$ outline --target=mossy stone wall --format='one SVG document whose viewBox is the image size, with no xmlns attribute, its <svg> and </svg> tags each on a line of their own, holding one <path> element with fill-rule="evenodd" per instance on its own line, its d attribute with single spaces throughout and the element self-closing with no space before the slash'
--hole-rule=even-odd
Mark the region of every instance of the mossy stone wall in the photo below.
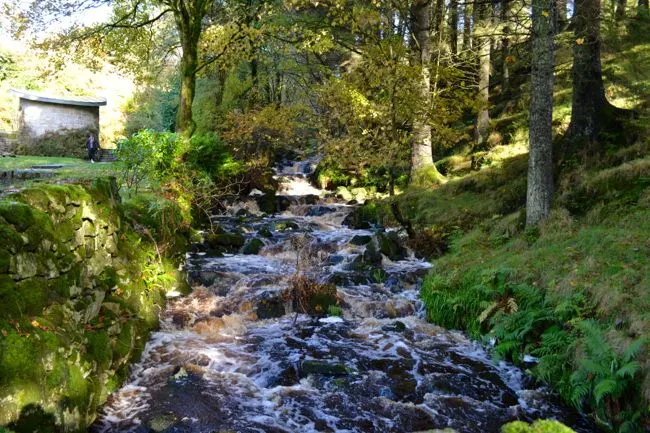
<svg viewBox="0 0 650 433">
<path fill-rule="evenodd" d="M 158 325 L 158 312 L 164 305 L 166 292 L 184 288 L 184 278 L 178 270 L 179 257 L 160 257 L 152 239 L 138 231 L 125 219 L 114 179 L 100 179 L 89 185 L 40 185 L 6 196 L 0 200 L 0 426 L 20 430 L 26 424 L 39 424 L 39 428 L 69 431 L 84 431 L 94 418 L 96 410 L 126 377 L 129 362 L 138 356 L 147 340 L 148 333 Z"/>
</svg>

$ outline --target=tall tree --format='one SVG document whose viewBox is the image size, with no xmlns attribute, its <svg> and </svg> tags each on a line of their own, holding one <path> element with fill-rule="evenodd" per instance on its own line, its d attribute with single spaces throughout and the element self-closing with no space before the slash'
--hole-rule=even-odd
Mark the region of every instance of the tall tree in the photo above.
<svg viewBox="0 0 650 433">
<path fill-rule="evenodd" d="M 25 27 L 33 28 L 37 33 L 40 29 L 51 27 L 55 22 L 61 29 L 60 22 L 63 18 L 71 24 L 61 30 L 60 34 L 52 36 L 41 44 L 44 48 L 66 49 L 76 52 L 81 43 L 88 42 L 88 50 L 94 54 L 103 49 L 110 51 L 133 51 L 131 58 L 151 55 L 151 53 L 140 53 L 141 47 L 127 45 L 118 35 L 141 30 L 148 35 L 141 40 L 146 40 L 155 34 L 151 27 L 165 21 L 167 17 L 171 17 L 176 31 L 174 36 L 178 38 L 165 52 L 177 52 L 176 48 L 180 48 L 180 79 L 181 84 L 176 125 L 176 130 L 190 137 L 195 129 L 192 113 L 192 105 L 195 97 L 197 73 L 206 66 L 216 61 L 226 50 L 200 58 L 199 43 L 207 21 L 206 17 L 215 4 L 215 0 L 154 0 L 149 2 L 124 0 L 30 0 L 29 7 L 22 18 Z M 107 21 L 89 25 L 76 23 L 69 18 L 84 11 L 88 16 L 94 9 L 107 5 L 113 6 L 113 15 Z M 228 40 L 223 42 L 225 47 L 230 43 L 244 38 L 243 33 L 236 31 L 227 34 Z M 107 42 L 114 45 L 108 47 L 103 45 Z"/>
<path fill-rule="evenodd" d="M 475 16 L 477 20 L 475 33 L 478 46 L 479 66 L 478 102 L 479 106 L 474 133 L 475 142 L 477 146 L 483 145 L 487 140 L 489 129 L 489 94 L 490 74 L 491 58 L 490 51 L 491 47 L 490 26 L 491 21 L 490 18 L 491 9 L 487 3 L 475 4 L 476 12 Z"/>
<path fill-rule="evenodd" d="M 616 10 L 615 15 L 615 21 L 617 22 L 621 22 L 625 17 L 625 10 L 627 6 L 627 0 L 617 0 Z"/>
<path fill-rule="evenodd" d="M 462 46 L 463 50 L 467 53 L 472 47 L 472 14 L 473 16 L 472 5 L 470 0 L 465 0 L 463 10 L 463 31 Z"/>
<path fill-rule="evenodd" d="M 510 74 L 509 67 L 511 59 L 510 56 L 510 48 L 509 44 L 510 40 L 509 36 L 510 32 L 510 0 L 502 0 L 501 5 L 501 24 L 503 27 L 503 35 L 501 40 L 502 56 L 502 92 L 505 93 L 509 90 L 510 78 Z"/>
<path fill-rule="evenodd" d="M 532 58 L 531 87 L 532 91 L 530 108 L 529 141 L 530 150 L 529 155 L 526 213 L 526 222 L 528 226 L 537 224 L 548 216 L 550 212 L 553 189 L 552 130 L 554 49 L 553 43 L 555 14 L 554 7 L 554 0 L 532 0 L 532 49 L 535 54 Z"/>
<path fill-rule="evenodd" d="M 600 55 L 601 51 L 600 24 L 600 0 L 575 0 L 574 24 L 575 34 L 573 50 L 574 60 L 572 72 L 573 84 L 572 107 L 571 121 L 566 136 L 573 139 L 595 140 L 598 135 L 601 122 L 609 105 L 605 95 Z"/>
<path fill-rule="evenodd" d="M 178 115 L 176 126 L 177 131 L 181 132 L 188 137 L 192 135 L 196 127 L 192 114 L 192 107 L 196 90 L 196 77 L 199 66 L 199 42 L 203 28 L 203 20 L 209 9 L 212 0 L 162 0 L 161 3 L 170 9 L 173 14 L 180 39 L 182 52 L 180 70 L 181 68 L 181 86 Z"/>
<path fill-rule="evenodd" d="M 567 17 L 567 0 L 557 0 L 556 3 L 555 13 L 556 17 L 555 24 L 555 31 L 558 32 L 563 31 L 566 27 L 568 22 Z"/>
<path fill-rule="evenodd" d="M 415 182 L 424 175 L 428 177 L 441 177 L 433 163 L 432 150 L 431 127 L 427 119 L 429 114 L 431 97 L 431 88 L 430 67 L 431 59 L 430 40 L 431 36 L 430 9 L 430 0 L 414 0 L 411 6 L 411 32 L 416 48 L 416 62 L 420 69 L 419 92 L 424 103 L 420 113 L 415 118 L 413 124 L 413 135 L 411 160 L 411 177 Z"/>
<path fill-rule="evenodd" d="M 458 0 L 450 0 L 449 5 L 449 25 L 450 31 L 449 35 L 450 47 L 451 52 L 454 56 L 458 54 Z"/>
</svg>

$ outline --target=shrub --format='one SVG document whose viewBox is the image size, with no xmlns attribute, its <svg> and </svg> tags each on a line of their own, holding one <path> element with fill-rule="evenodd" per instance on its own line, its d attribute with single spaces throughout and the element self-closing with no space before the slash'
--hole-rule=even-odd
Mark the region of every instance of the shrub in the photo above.
<svg viewBox="0 0 650 433">
<path fill-rule="evenodd" d="M 48 133 L 36 139 L 25 139 L 24 143 L 17 145 L 15 150 L 17 154 L 24 155 L 33 155 L 53 157 L 72 157 L 85 158 L 87 155 L 86 140 L 89 134 L 93 133 L 96 137 L 99 131 L 92 129 L 82 129 L 80 130 L 64 130 L 54 133 L 55 132 Z"/>
<path fill-rule="evenodd" d="M 174 158 L 179 148 L 180 139 L 176 134 L 165 132 L 158 132 L 151 130 L 144 130 L 118 143 L 117 155 L 120 161 L 122 179 L 128 188 L 134 189 L 135 194 L 144 180 L 153 181 L 162 181 L 172 168 Z"/>
<path fill-rule="evenodd" d="M 307 141 L 308 132 L 299 121 L 301 109 L 293 108 L 268 106 L 258 110 L 252 110 L 245 113 L 233 112 L 229 114 L 226 120 L 222 135 L 236 156 L 250 160 L 258 160 L 264 165 L 268 165 L 276 161 L 281 155 Z"/>
</svg>

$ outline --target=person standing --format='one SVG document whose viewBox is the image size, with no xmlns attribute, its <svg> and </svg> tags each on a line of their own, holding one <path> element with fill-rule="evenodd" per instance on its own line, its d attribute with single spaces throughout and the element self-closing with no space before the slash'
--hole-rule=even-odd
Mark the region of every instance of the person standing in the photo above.
<svg viewBox="0 0 650 433">
<path fill-rule="evenodd" d="M 90 162 L 93 163 L 95 162 L 95 155 L 98 147 L 98 143 L 96 138 L 94 134 L 90 133 L 86 141 L 86 145 Z"/>
</svg>

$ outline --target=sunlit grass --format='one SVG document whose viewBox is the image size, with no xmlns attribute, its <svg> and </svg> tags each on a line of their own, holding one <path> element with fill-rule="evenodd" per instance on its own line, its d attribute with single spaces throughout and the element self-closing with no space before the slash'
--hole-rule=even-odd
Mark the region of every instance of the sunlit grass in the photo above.
<svg viewBox="0 0 650 433">
<path fill-rule="evenodd" d="M 117 163 L 112 162 L 100 163 L 94 163 L 76 158 L 58 157 L 28 156 L 17 156 L 0 158 L 0 171 L 19 170 L 31 169 L 34 165 L 63 165 L 63 167 L 53 170 L 55 179 L 82 179 L 87 178 L 91 179 L 106 176 L 113 176 L 117 175 L 119 169 Z"/>
</svg>

